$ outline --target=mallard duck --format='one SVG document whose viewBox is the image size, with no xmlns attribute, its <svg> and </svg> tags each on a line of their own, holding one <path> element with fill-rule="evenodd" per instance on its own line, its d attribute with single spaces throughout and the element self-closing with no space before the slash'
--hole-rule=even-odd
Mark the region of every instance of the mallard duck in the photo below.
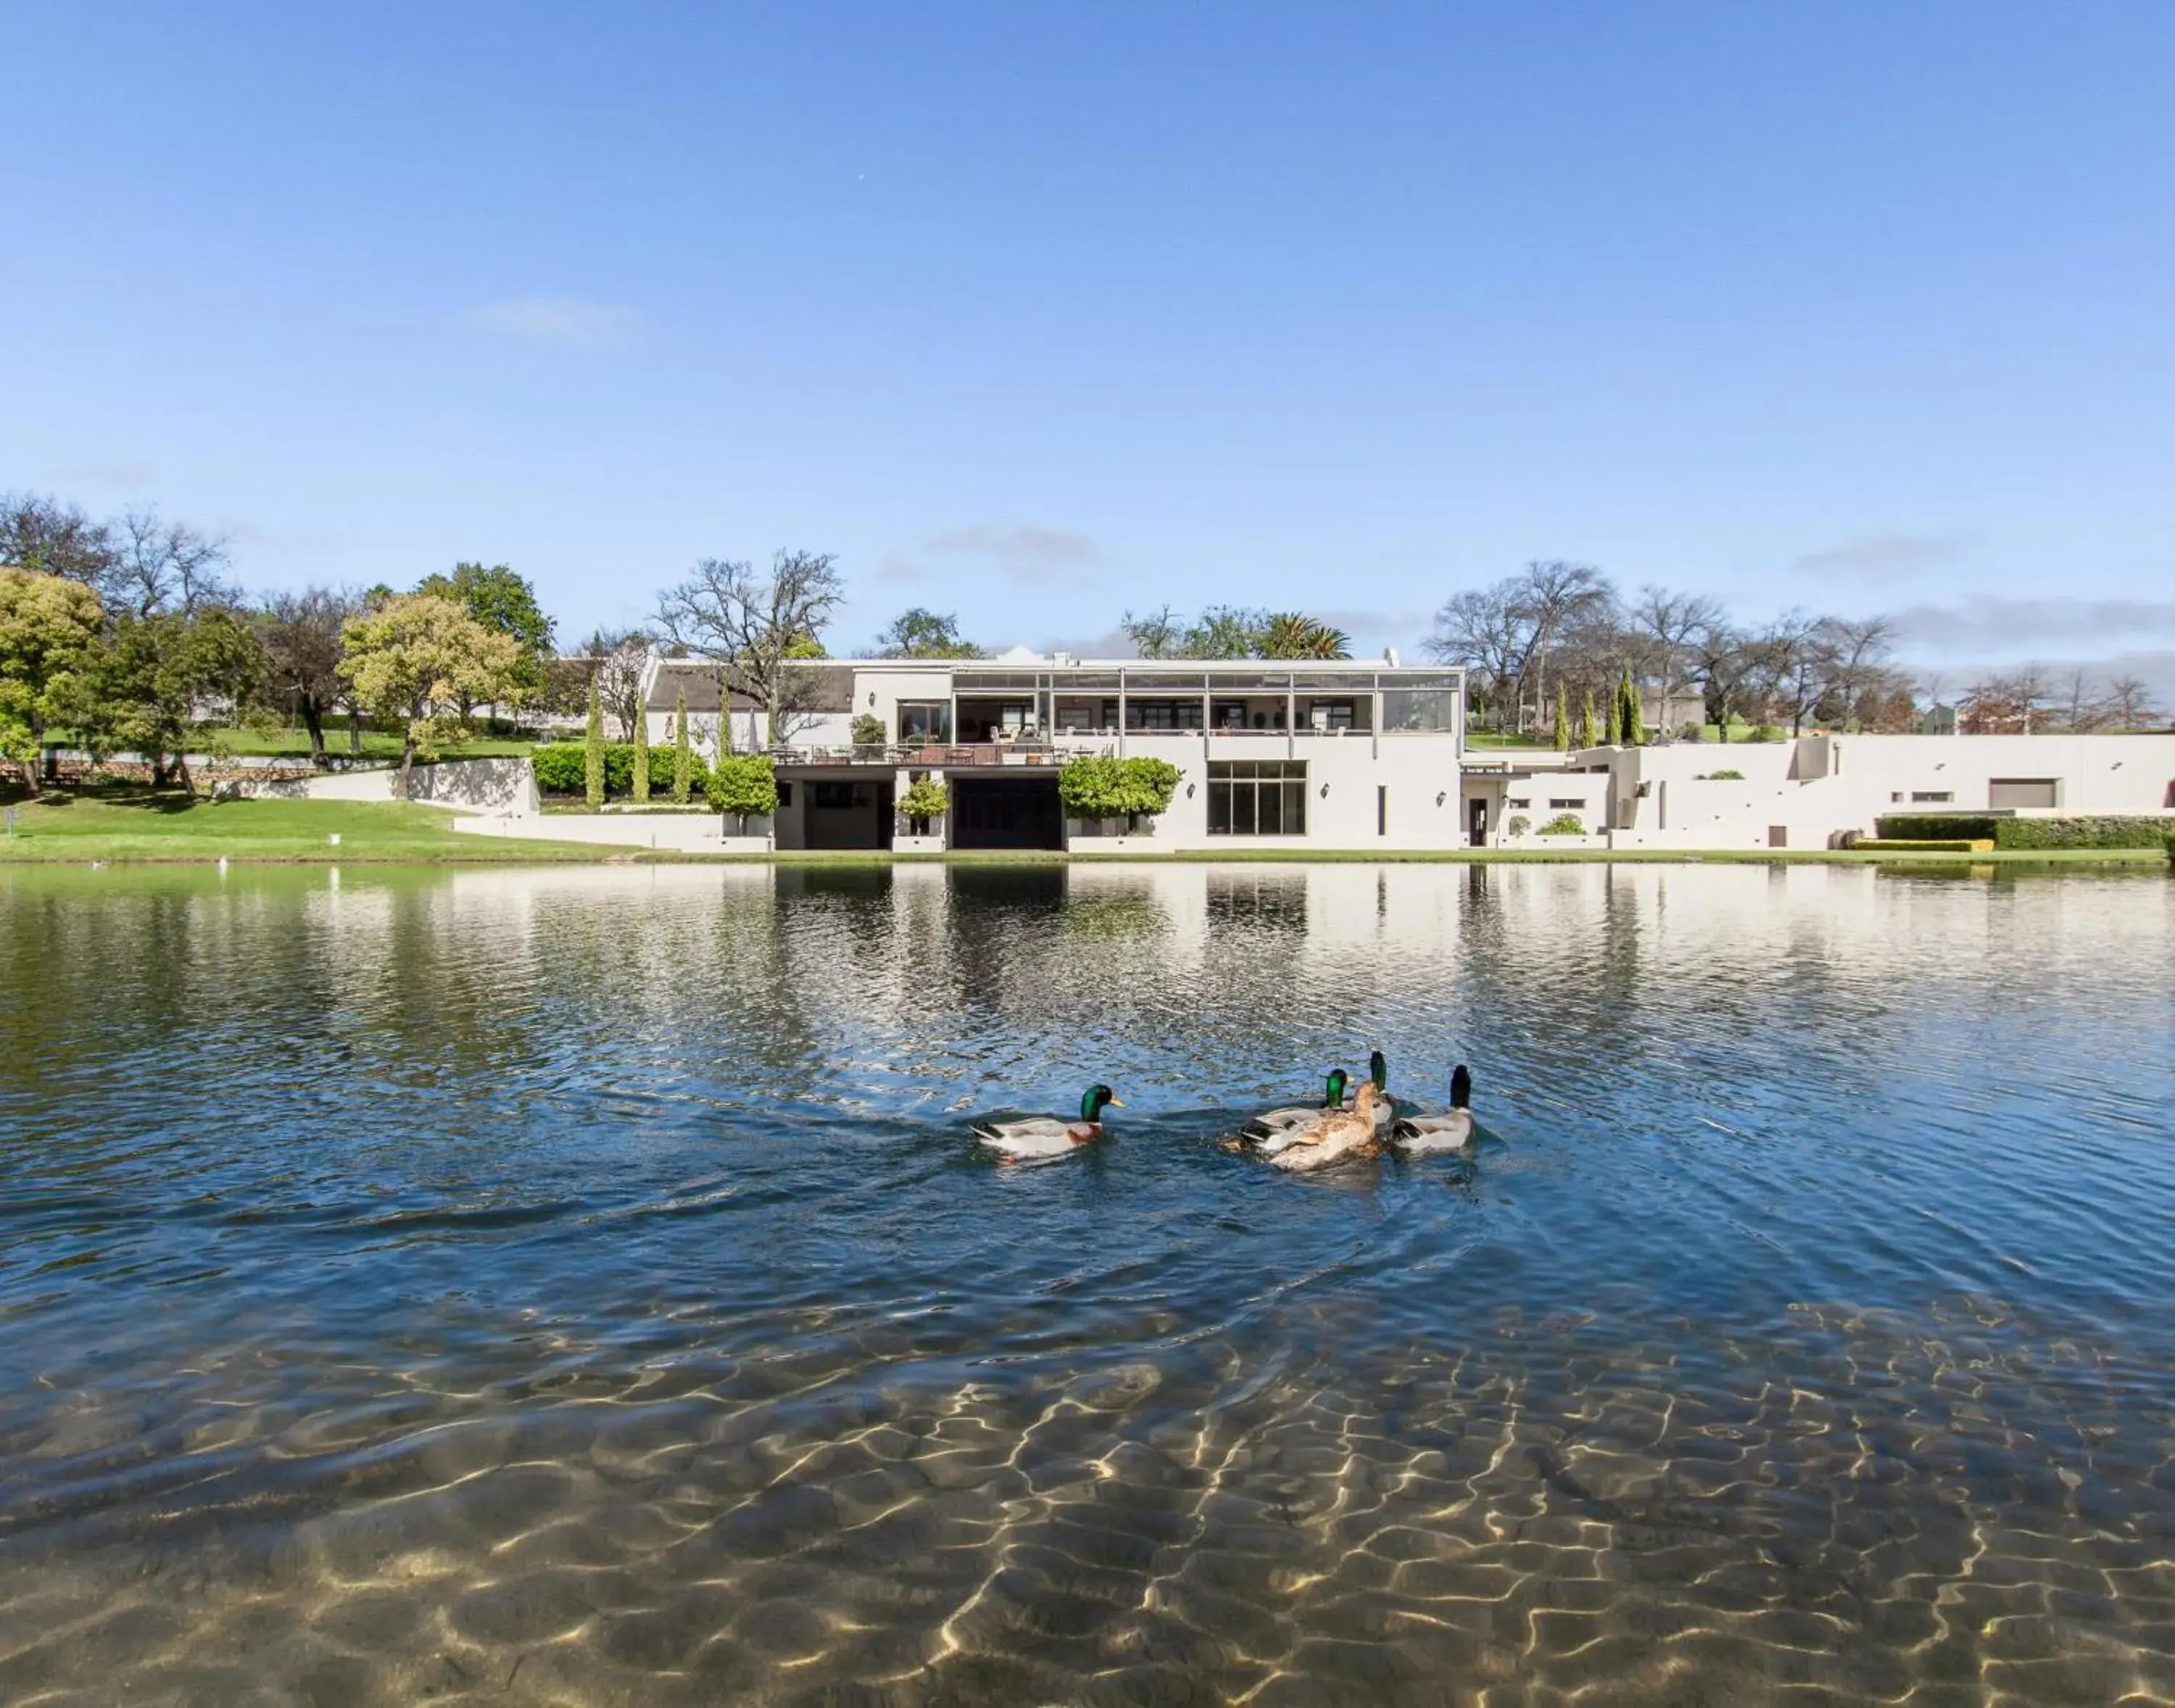
<svg viewBox="0 0 2175 1708">
<path fill-rule="evenodd" d="M 1394 1141 L 1411 1153 L 1463 1150 L 1472 1144 L 1476 1127 L 1469 1105 L 1473 1076 L 1462 1064 L 1456 1067 L 1451 1076 L 1450 1111 L 1435 1115 L 1409 1115 L 1397 1120 L 1391 1131 Z"/>
<path fill-rule="evenodd" d="M 1326 1112 L 1352 1109 L 1356 1097 L 1348 1075 L 1340 1067 L 1327 1075 L 1323 1103 L 1316 1109 L 1296 1106 L 1267 1111 L 1250 1119 L 1242 1130 L 1245 1136 L 1270 1154 L 1284 1148 L 1295 1131 L 1319 1120 Z M 1370 1058 L 1370 1077 L 1377 1093 L 1374 1117 L 1379 1127 L 1387 1127 L 1394 1112 L 1386 1092 L 1387 1066 L 1384 1055 L 1378 1049 Z"/>
<path fill-rule="evenodd" d="M 1062 1155 L 1100 1136 L 1103 1130 L 1100 1117 L 1104 1107 L 1124 1107 L 1107 1084 L 1097 1083 L 1082 1094 L 1079 1119 L 1071 1120 L 1052 1114 L 979 1122 L 972 1129 L 981 1142 L 1000 1152 L 1004 1161 L 1044 1158 Z"/>
<path fill-rule="evenodd" d="M 1371 1080 L 1360 1083 L 1352 1109 L 1326 1114 L 1293 1133 L 1288 1143 L 1270 1158 L 1272 1166 L 1292 1171 L 1310 1172 L 1344 1160 L 1375 1154 L 1380 1149 L 1375 1114 L 1378 1090 Z"/>
</svg>

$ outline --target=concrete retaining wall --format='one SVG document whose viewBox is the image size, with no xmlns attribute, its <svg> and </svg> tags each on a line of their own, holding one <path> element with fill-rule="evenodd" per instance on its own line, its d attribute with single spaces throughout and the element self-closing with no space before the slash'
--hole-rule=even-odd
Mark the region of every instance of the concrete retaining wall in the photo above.
<svg viewBox="0 0 2175 1708">
<path fill-rule="evenodd" d="M 447 806 L 464 811 L 507 815 L 534 815 L 540 810 L 531 765 L 527 756 L 505 756 L 417 764 L 410 775 L 410 799 L 418 802 Z M 222 799 L 271 798 L 371 801 L 393 800 L 399 779 L 398 767 L 263 779 L 236 779 L 220 784 L 216 793 Z"/>
<path fill-rule="evenodd" d="M 491 815 L 456 819 L 452 827 L 467 833 L 520 839 L 592 843 L 686 854 L 769 854 L 773 845 L 770 835 L 727 835 L 724 816 L 714 814 L 642 813 Z"/>
</svg>

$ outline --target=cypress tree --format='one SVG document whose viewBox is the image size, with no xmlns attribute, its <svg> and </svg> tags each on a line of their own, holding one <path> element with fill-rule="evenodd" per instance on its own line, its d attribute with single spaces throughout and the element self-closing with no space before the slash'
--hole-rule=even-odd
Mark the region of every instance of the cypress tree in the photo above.
<svg viewBox="0 0 2175 1708">
<path fill-rule="evenodd" d="M 1621 717 L 1624 740 L 1627 746 L 1644 746 L 1645 735 L 1642 725 L 1640 693 L 1631 677 L 1627 664 L 1623 672 L 1619 690 L 1623 703 Z"/>
<path fill-rule="evenodd" d="M 686 805 L 690 801 L 692 787 L 692 754 L 690 747 L 686 696 L 683 685 L 677 691 L 675 704 L 675 746 L 673 797 L 677 805 Z"/>
<path fill-rule="evenodd" d="M 586 732 L 584 777 L 586 801 L 590 811 L 599 811 L 604 804 L 605 789 L 605 747 L 600 696 L 597 682 L 593 679 L 590 687 Z"/>
<path fill-rule="evenodd" d="M 1559 685 L 1556 698 L 1554 727 L 1554 745 L 1559 751 L 1569 751 L 1571 745 L 1571 729 L 1568 711 L 1566 691 Z"/>
<path fill-rule="evenodd" d="M 1597 718 L 1595 701 L 1590 688 L 1585 694 L 1581 730 L 1581 746 L 1590 749 L 1599 746 L 1600 731 Z"/>
<path fill-rule="evenodd" d="M 1613 748 L 1622 744 L 1621 727 L 1622 700 L 1620 691 L 1612 691 L 1607 708 L 1604 730 L 1604 745 Z"/>
<path fill-rule="evenodd" d="M 634 752 L 632 780 L 632 792 L 634 801 L 645 804 L 650 797 L 649 750 L 647 729 L 647 707 L 645 702 L 637 717 L 633 735 Z"/>
</svg>

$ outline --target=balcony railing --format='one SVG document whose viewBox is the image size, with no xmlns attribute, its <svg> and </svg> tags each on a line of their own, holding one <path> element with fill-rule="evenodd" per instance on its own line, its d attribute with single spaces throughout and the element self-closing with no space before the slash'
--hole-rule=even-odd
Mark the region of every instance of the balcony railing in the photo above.
<svg viewBox="0 0 2175 1708">
<path fill-rule="evenodd" d="M 776 763 L 801 766 L 859 766 L 917 768 L 958 768 L 1004 767 L 1055 767 L 1074 756 L 1108 756 L 1114 750 L 1102 737 L 1066 734 L 1048 740 L 969 743 L 898 743 L 843 746 L 798 746 L 773 747 L 769 751 Z"/>
</svg>

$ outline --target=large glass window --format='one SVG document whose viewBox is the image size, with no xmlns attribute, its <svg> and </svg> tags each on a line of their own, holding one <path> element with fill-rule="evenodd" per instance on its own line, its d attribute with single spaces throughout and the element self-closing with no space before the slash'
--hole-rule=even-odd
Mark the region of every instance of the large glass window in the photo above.
<svg viewBox="0 0 2175 1708">
<path fill-rule="evenodd" d="M 1454 689 L 1385 687 L 1381 694 L 1383 729 L 1386 733 L 1454 733 L 1457 727 L 1457 691 Z"/>
<path fill-rule="evenodd" d="M 1306 762 L 1292 760 L 1208 762 L 1208 831 L 1212 834 L 1304 836 L 1306 832 Z"/>
<path fill-rule="evenodd" d="M 1202 726 L 1202 707 L 1201 700 L 1142 699 L 1129 699 L 1126 708 L 1126 728 L 1131 731 L 1149 731 L 1200 730 Z"/>
<path fill-rule="evenodd" d="M 951 739 L 951 707 L 949 702 L 900 702 L 898 708 L 900 740 L 903 742 L 919 738 L 925 741 L 949 742 Z"/>
</svg>

